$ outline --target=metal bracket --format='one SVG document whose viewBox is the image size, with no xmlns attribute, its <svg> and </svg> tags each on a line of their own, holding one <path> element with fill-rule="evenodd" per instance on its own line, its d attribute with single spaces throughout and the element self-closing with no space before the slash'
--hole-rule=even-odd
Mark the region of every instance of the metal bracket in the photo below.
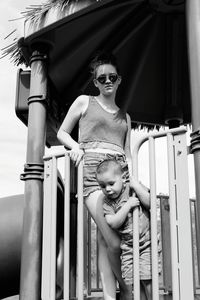
<svg viewBox="0 0 200 300">
<path fill-rule="evenodd" d="M 200 129 L 199 129 L 195 131 L 193 131 L 190 135 L 191 139 L 190 152 L 193 153 L 198 150 L 200 150 Z"/>
<path fill-rule="evenodd" d="M 45 54 L 37 53 L 39 54 L 33 54 L 30 59 L 30 66 L 33 62 L 38 61 L 45 61 L 47 59 L 47 55 Z"/>
<path fill-rule="evenodd" d="M 44 164 L 28 163 L 24 165 L 24 174 L 23 172 L 20 176 L 20 179 L 24 181 L 32 179 L 41 180 L 43 181 L 44 179 Z"/>
<path fill-rule="evenodd" d="M 28 105 L 33 102 L 45 102 L 43 103 L 48 104 L 47 98 L 43 95 L 31 95 L 33 96 L 29 96 L 27 100 L 28 100 Z"/>
</svg>

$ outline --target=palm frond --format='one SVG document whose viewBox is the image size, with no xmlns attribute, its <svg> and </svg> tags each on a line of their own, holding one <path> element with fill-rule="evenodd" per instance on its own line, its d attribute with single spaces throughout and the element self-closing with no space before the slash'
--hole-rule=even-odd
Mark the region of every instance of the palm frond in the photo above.
<svg viewBox="0 0 200 300">
<path fill-rule="evenodd" d="M 62 14 L 58 14 L 61 18 L 65 16 L 73 13 L 79 10 L 84 7 L 83 2 L 87 6 L 100 1 L 102 0 L 84 0 L 86 1 L 80 0 L 49 0 L 39 5 L 31 5 L 25 8 L 25 11 L 21 12 L 22 17 L 15 19 L 16 20 L 23 19 L 30 22 L 34 24 L 44 24 L 44 20 L 48 12 L 53 9 L 57 9 Z M 11 61 L 16 65 L 24 64 L 27 65 L 25 58 L 23 58 L 21 50 L 16 37 L 14 37 L 12 41 L 8 46 L 1 49 L 1 54 L 0 59 L 1 59 L 7 56 L 10 57 Z M 5 39 L 12 36 L 17 31 L 14 30 L 6 36 Z"/>
</svg>

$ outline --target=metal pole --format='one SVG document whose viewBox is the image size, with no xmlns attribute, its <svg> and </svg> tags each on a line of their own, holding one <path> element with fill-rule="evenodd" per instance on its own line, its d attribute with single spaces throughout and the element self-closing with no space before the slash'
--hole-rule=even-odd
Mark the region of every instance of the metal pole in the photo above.
<svg viewBox="0 0 200 300">
<path fill-rule="evenodd" d="M 37 300 L 41 299 L 41 255 L 42 233 L 42 218 L 43 206 L 42 202 L 43 198 L 43 173 L 44 169 L 43 162 L 44 149 L 45 145 L 46 123 L 46 97 L 47 81 L 44 61 L 46 57 L 37 51 L 34 51 L 31 60 L 31 72 L 30 95 L 28 99 L 29 108 L 28 127 L 27 152 L 25 171 L 21 176 L 21 180 L 25 180 L 25 202 L 23 224 L 22 251 L 21 258 L 20 291 L 20 300 Z"/>
<path fill-rule="evenodd" d="M 197 212 L 197 218 L 198 226 L 197 231 L 200 232 L 200 100 L 200 91 L 199 87 L 200 77 L 200 0 L 187 0 L 186 3 L 186 9 L 185 7 L 187 26 L 188 49 L 189 63 L 190 78 L 191 94 L 191 102 L 192 122 L 192 126 L 193 132 L 191 135 L 191 151 L 194 155 L 195 176 L 196 188 Z M 197 246 L 198 258 L 198 270 L 200 275 L 200 245 L 198 242 Z"/>
</svg>

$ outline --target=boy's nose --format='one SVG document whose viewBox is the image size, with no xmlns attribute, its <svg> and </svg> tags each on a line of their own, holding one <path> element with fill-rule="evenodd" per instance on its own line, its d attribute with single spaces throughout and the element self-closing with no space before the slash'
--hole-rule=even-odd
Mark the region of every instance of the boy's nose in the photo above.
<svg viewBox="0 0 200 300">
<path fill-rule="evenodd" d="M 111 189 L 110 186 L 106 186 L 106 190 L 108 193 Z"/>
</svg>

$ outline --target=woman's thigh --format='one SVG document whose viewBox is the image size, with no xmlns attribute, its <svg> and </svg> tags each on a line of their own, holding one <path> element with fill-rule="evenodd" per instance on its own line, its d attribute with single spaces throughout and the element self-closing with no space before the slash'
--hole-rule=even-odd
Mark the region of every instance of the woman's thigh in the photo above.
<svg viewBox="0 0 200 300">
<path fill-rule="evenodd" d="M 117 249 L 116 250 L 120 248 L 120 239 L 118 235 L 107 223 L 104 216 L 103 209 L 103 200 L 104 196 L 102 192 L 100 191 L 96 191 L 92 193 L 85 199 L 85 204 L 87 208 L 95 222 L 103 237 L 106 243 L 107 247 L 112 248 L 113 250 Z"/>
</svg>

